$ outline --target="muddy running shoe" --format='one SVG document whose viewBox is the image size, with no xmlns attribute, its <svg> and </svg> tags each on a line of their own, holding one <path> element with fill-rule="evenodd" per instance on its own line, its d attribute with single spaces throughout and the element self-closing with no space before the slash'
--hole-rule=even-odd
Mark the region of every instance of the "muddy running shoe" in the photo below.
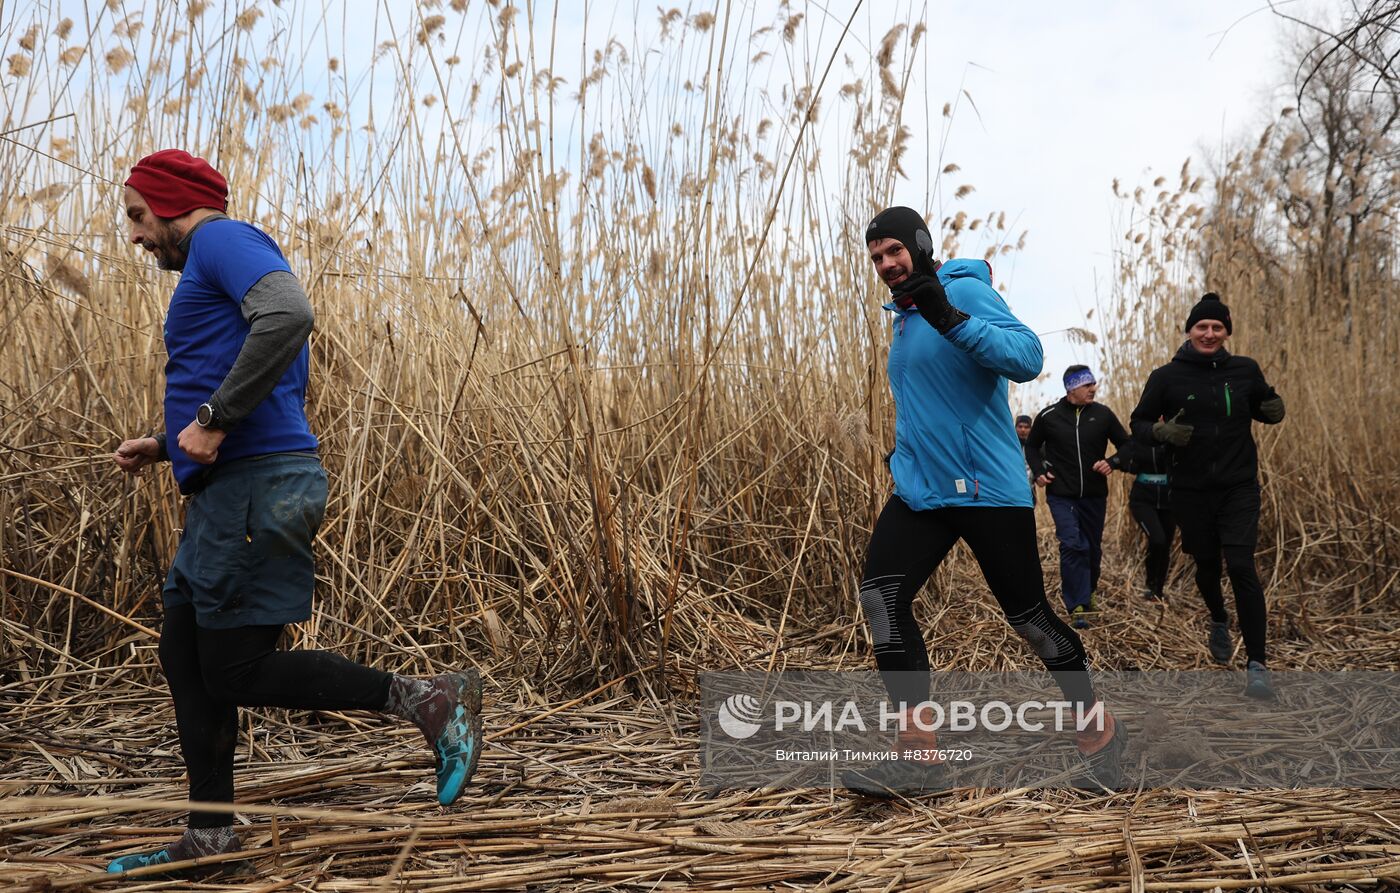
<svg viewBox="0 0 1400 893">
<path fill-rule="evenodd" d="M 472 669 L 465 672 L 436 677 L 433 681 L 449 688 L 454 694 L 454 700 L 449 713 L 434 737 L 430 739 L 434 752 L 438 798 L 441 805 L 450 805 L 458 799 L 475 770 L 483 742 L 483 729 L 480 715 L 482 691 L 482 684 L 478 671 Z"/>
<path fill-rule="evenodd" d="M 1150 587 L 1143 587 L 1142 596 L 1146 601 L 1153 602 L 1165 602 L 1166 600 L 1163 593 Z"/>
<path fill-rule="evenodd" d="M 1244 692 L 1246 696 L 1261 700 L 1274 700 L 1276 695 L 1271 683 L 1270 672 L 1265 665 L 1256 661 L 1248 661 L 1246 674 L 1247 682 Z"/>
<path fill-rule="evenodd" d="M 951 771 L 944 762 L 931 763 L 900 759 L 881 761 L 859 769 L 849 769 L 842 772 L 841 780 L 844 787 L 851 792 L 868 797 L 889 799 L 898 796 L 915 797 L 944 792 L 951 786 Z"/>
<path fill-rule="evenodd" d="M 175 843 L 150 852 L 127 855 L 113 860 L 107 866 L 107 872 L 115 874 L 192 859 L 241 851 L 241 842 L 231 827 L 203 829 L 189 829 Z M 200 879 L 237 876 L 252 873 L 252 864 L 246 860 L 233 860 L 209 865 L 187 867 L 166 872 L 154 872 L 140 876 L 140 880 L 177 878 Z"/>
<path fill-rule="evenodd" d="M 1078 605 L 1071 612 L 1071 623 L 1074 628 L 1079 629 L 1087 629 L 1090 625 L 1088 616 L 1089 612 L 1084 605 Z"/>
<path fill-rule="evenodd" d="M 1087 611 L 1090 613 L 1098 613 L 1100 610 L 1100 606 L 1097 600 L 1097 592 L 1093 590 L 1090 594 L 1087 606 Z"/>
<path fill-rule="evenodd" d="M 1212 658 L 1217 664 L 1228 665 L 1233 653 L 1233 645 L 1230 634 L 1228 621 L 1222 622 L 1211 621 L 1210 628 L 1208 646 Z"/>
<path fill-rule="evenodd" d="M 449 805 L 458 799 L 475 770 L 483 742 L 481 711 L 482 685 L 478 670 L 470 669 L 462 672 L 442 674 L 428 679 L 394 676 L 385 711 L 411 721 L 420 729 L 434 754 L 438 798 L 441 805 Z"/>
<path fill-rule="evenodd" d="M 1081 756 L 1089 770 L 1089 776 L 1082 776 L 1073 783 L 1075 787 L 1092 790 L 1100 787 L 1117 791 L 1122 785 L 1122 772 L 1123 756 L 1127 746 L 1128 730 L 1125 723 L 1106 713 L 1112 725 L 1107 741 L 1100 743 L 1103 733 L 1090 731 L 1078 733 L 1076 742 Z"/>
</svg>

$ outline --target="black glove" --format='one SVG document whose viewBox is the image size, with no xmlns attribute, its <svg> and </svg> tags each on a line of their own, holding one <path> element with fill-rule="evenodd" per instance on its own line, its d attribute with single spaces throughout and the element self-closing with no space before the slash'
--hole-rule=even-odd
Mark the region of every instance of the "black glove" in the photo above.
<svg viewBox="0 0 1400 893">
<path fill-rule="evenodd" d="M 1270 394 L 1259 404 L 1259 413 L 1264 422 L 1271 424 L 1276 424 L 1282 421 L 1285 415 L 1285 409 L 1283 400 L 1276 392 L 1270 389 Z"/>
<path fill-rule="evenodd" d="M 1188 445 L 1194 430 L 1193 426 L 1182 423 L 1179 420 L 1184 413 L 1183 408 L 1170 421 L 1159 421 L 1152 426 L 1152 435 L 1157 440 L 1178 447 L 1184 447 Z"/>
<path fill-rule="evenodd" d="M 950 330 L 970 317 L 966 314 L 960 311 L 949 303 L 945 290 L 936 277 L 920 273 L 912 273 L 890 290 L 896 299 L 909 298 L 926 321 L 942 334 L 947 334 Z"/>
</svg>

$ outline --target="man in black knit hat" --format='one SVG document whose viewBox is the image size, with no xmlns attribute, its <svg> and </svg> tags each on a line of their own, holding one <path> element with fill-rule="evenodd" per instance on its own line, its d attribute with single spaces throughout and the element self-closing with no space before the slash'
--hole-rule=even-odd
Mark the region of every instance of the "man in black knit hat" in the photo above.
<svg viewBox="0 0 1400 893">
<path fill-rule="evenodd" d="M 1171 362 L 1153 371 L 1131 419 L 1133 434 L 1145 444 L 1165 443 L 1170 446 L 1170 504 L 1181 530 L 1183 549 L 1196 561 L 1196 581 L 1212 617 L 1208 648 L 1216 662 L 1229 663 L 1233 649 L 1221 588 L 1221 559 L 1230 576 L 1247 656 L 1247 696 L 1270 699 L 1274 696 L 1267 668 L 1267 619 L 1265 597 L 1255 564 L 1260 498 L 1257 452 L 1251 429 L 1253 420 L 1275 425 L 1284 419 L 1284 404 L 1253 359 L 1230 354 L 1224 347 L 1233 330 L 1230 312 L 1215 293 L 1208 293 L 1192 308 L 1184 328 L 1188 337 Z"/>
<path fill-rule="evenodd" d="M 931 233 L 919 212 L 899 206 L 880 212 L 866 228 L 863 243 L 878 279 L 888 289 L 891 333 L 887 371 L 895 408 L 895 449 L 889 460 L 894 487 L 872 531 L 859 591 L 877 666 L 901 720 L 895 749 L 903 756 L 846 771 L 841 778 L 848 789 L 865 796 L 919 795 L 944 790 L 950 769 L 941 760 L 935 730 L 920 725 L 920 706 L 929 700 L 931 660 L 913 605 L 921 590 L 959 540 L 967 544 L 1008 624 L 1023 639 L 1081 715 L 1097 703 L 1082 640 L 1047 604 L 1025 462 L 1008 409 L 1009 381 L 1033 381 L 1044 362 L 1040 340 L 1013 312 L 994 288 L 991 267 L 985 260 L 956 259 L 935 263 Z M 1126 729 L 1105 709 L 1102 722 L 1076 730 L 1075 744 L 1096 784 L 1114 788 L 1120 781 Z M 941 599 L 976 598 L 974 591 L 943 590 Z"/>
</svg>

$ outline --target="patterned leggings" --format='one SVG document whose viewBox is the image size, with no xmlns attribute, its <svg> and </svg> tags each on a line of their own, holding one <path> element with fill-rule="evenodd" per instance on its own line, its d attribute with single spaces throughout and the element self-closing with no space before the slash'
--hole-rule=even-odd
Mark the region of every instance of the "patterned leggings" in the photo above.
<svg viewBox="0 0 1400 893">
<path fill-rule="evenodd" d="M 892 496 L 880 515 L 872 535 L 859 595 L 869 626 L 879 669 L 893 701 L 914 704 L 929 698 L 929 662 L 925 641 L 912 611 L 915 596 L 959 538 L 967 542 L 1008 622 L 1029 645 L 1054 677 L 1068 701 L 1088 707 L 1095 701 L 1085 650 L 1077 634 L 1048 606 L 1038 552 L 1033 509 L 1013 507 L 956 507 L 914 512 L 897 496 Z"/>
</svg>

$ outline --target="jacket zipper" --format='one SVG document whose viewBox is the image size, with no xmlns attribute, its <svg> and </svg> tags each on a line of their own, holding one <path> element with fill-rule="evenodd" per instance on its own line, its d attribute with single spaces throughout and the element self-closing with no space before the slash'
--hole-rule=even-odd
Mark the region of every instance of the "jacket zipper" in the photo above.
<svg viewBox="0 0 1400 893">
<path fill-rule="evenodd" d="M 1079 424 L 1082 407 L 1076 409 L 1075 427 L 1076 441 L 1077 470 L 1080 477 L 1079 497 L 1083 499 L 1084 493 L 1084 479 L 1085 475 L 1082 463 L 1082 453 L 1080 445 Z"/>
</svg>

